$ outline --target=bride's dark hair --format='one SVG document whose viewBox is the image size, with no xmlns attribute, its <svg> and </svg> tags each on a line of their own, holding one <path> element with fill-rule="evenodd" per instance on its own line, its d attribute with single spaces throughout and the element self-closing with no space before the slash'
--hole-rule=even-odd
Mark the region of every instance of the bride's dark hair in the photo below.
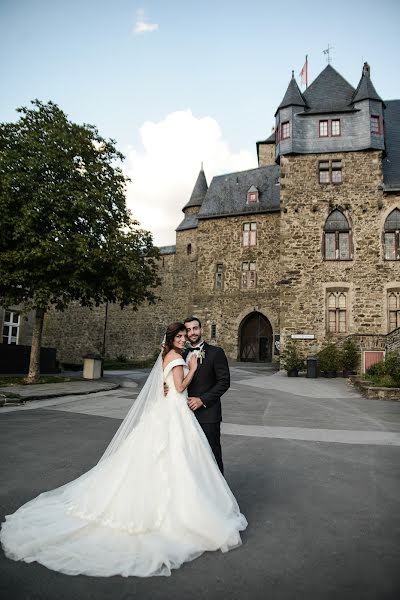
<svg viewBox="0 0 400 600">
<path fill-rule="evenodd" d="M 173 341 L 175 337 L 179 332 L 183 331 L 187 331 L 184 323 L 180 322 L 176 322 L 169 324 L 166 330 L 165 335 L 165 340 L 163 343 L 162 360 L 170 350 L 174 348 Z"/>
</svg>

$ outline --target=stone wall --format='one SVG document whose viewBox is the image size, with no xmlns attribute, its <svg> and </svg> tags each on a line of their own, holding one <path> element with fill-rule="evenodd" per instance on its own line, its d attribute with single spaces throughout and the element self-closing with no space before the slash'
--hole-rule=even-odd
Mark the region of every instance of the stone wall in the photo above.
<svg viewBox="0 0 400 600">
<path fill-rule="evenodd" d="M 291 333 L 314 333 L 317 340 L 303 344 L 307 352 L 319 349 L 327 331 L 326 314 L 326 297 L 328 289 L 342 289 L 347 291 L 350 304 L 348 315 L 348 334 L 357 333 L 380 334 L 387 333 L 387 311 L 386 304 L 387 282 L 400 282 L 400 265 L 398 261 L 384 261 L 383 256 L 382 235 L 384 220 L 391 210 L 400 203 L 398 197 L 383 194 L 382 189 L 381 151 L 367 151 L 352 153 L 321 154 L 281 157 L 281 215 L 280 302 L 282 343 Z M 326 218 L 335 207 L 340 208 L 351 223 L 354 250 L 352 261 L 324 261 L 322 254 L 323 230 Z M 319 160 L 342 160 L 343 184 L 320 185 L 318 178 L 318 166 Z"/>
<path fill-rule="evenodd" d="M 205 339 L 210 340 L 212 325 L 216 326 L 216 336 L 210 342 L 223 346 L 231 360 L 238 360 L 241 322 L 255 311 L 264 315 L 270 322 L 274 334 L 281 334 L 281 346 L 292 333 L 313 333 L 315 340 L 297 342 L 307 354 L 316 354 L 327 334 L 326 297 L 330 289 L 347 291 L 349 304 L 347 333 L 334 336 L 337 341 L 349 335 L 356 335 L 361 348 L 377 349 L 388 332 L 387 293 L 389 289 L 400 289 L 400 261 L 385 261 L 383 257 L 382 235 L 385 219 L 394 207 L 400 207 L 400 195 L 382 191 L 381 151 L 365 152 L 294 155 L 281 157 L 281 212 L 200 220 L 197 228 L 176 232 L 176 253 L 162 256 L 158 265 L 162 283 L 158 291 L 159 299 L 155 305 L 142 306 L 136 311 L 109 306 L 106 323 L 105 306 L 90 311 L 74 305 L 63 313 L 51 313 L 46 317 L 44 345 L 58 347 L 58 358 L 63 362 L 81 362 L 82 356 L 89 351 L 102 352 L 105 326 L 105 354 L 111 358 L 120 355 L 137 359 L 148 358 L 158 349 L 167 324 L 193 314 L 203 321 Z M 352 232 L 353 258 L 347 261 L 324 261 L 322 253 L 323 231 L 326 218 L 335 207 L 339 208 L 349 220 Z M 320 185 L 318 179 L 319 160 L 342 160 L 343 184 Z M 257 266 L 257 288 L 241 289 L 241 265 L 243 261 L 255 261 Z M 257 246 L 242 247 L 242 228 L 244 222 L 257 222 Z M 224 289 L 215 289 L 215 266 L 221 262 L 224 268 Z M 273 144 L 259 146 L 261 161 L 272 158 L 263 149 L 273 150 Z M 198 207 L 189 207 L 190 214 L 198 211 Z"/>
<path fill-rule="evenodd" d="M 268 144 L 258 144 L 258 165 L 259 167 L 272 165 L 275 164 L 275 144 Z"/>
<path fill-rule="evenodd" d="M 386 350 L 389 351 L 400 350 L 400 328 L 398 328 L 388 334 L 386 338 Z"/>
<path fill-rule="evenodd" d="M 211 326 L 216 324 L 217 332 L 215 343 L 222 346 L 231 359 L 237 360 L 238 356 L 239 333 L 240 325 L 244 318 L 254 311 L 259 311 L 269 320 L 275 333 L 279 333 L 279 288 L 277 284 L 279 277 L 279 213 L 255 215 L 200 220 L 198 234 L 197 284 L 193 300 L 193 311 L 204 323 L 204 332 L 206 339 L 210 338 Z M 255 261 L 257 269 L 257 285 L 255 289 L 241 289 L 241 269 L 243 261 Z M 244 222 L 255 222 L 257 226 L 257 245 L 253 247 L 242 247 L 242 230 Z M 224 270 L 224 289 L 215 290 L 215 273 L 217 263 L 222 263 Z"/>
<path fill-rule="evenodd" d="M 163 284 L 156 290 L 159 300 L 153 305 L 142 305 L 136 312 L 129 307 L 122 309 L 117 305 L 108 305 L 107 318 L 105 304 L 91 310 L 74 304 L 62 313 L 53 311 L 46 316 L 44 332 L 44 345 L 56 346 L 58 350 L 57 357 L 63 363 L 80 363 L 87 352 L 102 352 L 105 329 L 105 356 L 113 358 L 120 356 L 137 359 L 147 358 L 159 349 L 165 329 L 166 324 L 176 319 L 180 314 L 175 302 L 178 290 L 181 299 L 180 283 L 175 276 L 175 254 L 161 256 L 159 263 L 159 274 Z"/>
</svg>

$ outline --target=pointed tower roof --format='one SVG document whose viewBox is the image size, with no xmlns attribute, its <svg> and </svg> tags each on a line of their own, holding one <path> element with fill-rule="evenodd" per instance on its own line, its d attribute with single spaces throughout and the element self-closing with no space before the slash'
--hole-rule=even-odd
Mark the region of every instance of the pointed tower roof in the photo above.
<svg viewBox="0 0 400 600">
<path fill-rule="evenodd" d="M 370 78 L 370 66 L 366 61 L 363 66 L 362 76 L 356 90 L 353 95 L 352 102 L 355 103 L 367 99 L 383 102 L 379 95 L 377 93 L 374 87 Z"/>
<path fill-rule="evenodd" d="M 294 71 L 292 71 L 292 76 L 285 94 L 275 114 L 281 109 L 293 105 L 306 107 L 306 102 L 299 88 L 294 75 Z"/>
<path fill-rule="evenodd" d="M 312 114 L 336 112 L 345 112 L 354 110 L 351 104 L 352 98 L 355 90 L 329 63 L 325 68 L 304 92 L 304 98 L 308 106 L 307 113 Z"/>
<path fill-rule="evenodd" d="M 203 168 L 203 165 L 202 165 L 190 198 L 186 205 L 184 206 L 183 211 L 187 208 L 192 207 L 201 206 L 203 202 L 205 196 L 208 190 L 208 186 Z"/>
</svg>

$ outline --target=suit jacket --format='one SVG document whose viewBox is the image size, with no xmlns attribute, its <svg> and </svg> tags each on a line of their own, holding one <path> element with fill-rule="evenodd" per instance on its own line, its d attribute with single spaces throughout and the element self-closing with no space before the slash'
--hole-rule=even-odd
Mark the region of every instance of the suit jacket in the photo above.
<svg viewBox="0 0 400 600">
<path fill-rule="evenodd" d="M 210 345 L 204 342 L 203 350 L 205 354 L 202 364 L 198 360 L 198 366 L 193 378 L 188 388 L 188 396 L 200 397 L 205 407 L 198 408 L 194 413 L 200 423 L 209 423 L 220 422 L 222 419 L 222 415 L 220 397 L 230 388 L 230 372 L 226 356 L 222 348 Z M 188 353 L 187 349 L 182 356 L 186 360 Z"/>
</svg>

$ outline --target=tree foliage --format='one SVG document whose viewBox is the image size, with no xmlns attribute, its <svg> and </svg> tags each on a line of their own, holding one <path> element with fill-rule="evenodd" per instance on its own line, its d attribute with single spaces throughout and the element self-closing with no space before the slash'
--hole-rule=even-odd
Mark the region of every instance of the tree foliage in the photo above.
<svg viewBox="0 0 400 600">
<path fill-rule="evenodd" d="M 124 158 L 116 149 L 113 142 L 102 138 L 94 126 L 71 123 L 61 109 L 51 102 L 45 104 L 34 100 L 33 107 L 18 109 L 22 116 L 17 122 L 0 124 L 0 296 L 4 303 L 22 303 L 26 306 L 48 308 L 52 305 L 59 309 L 65 308 L 71 300 L 76 300 L 87 306 L 108 301 L 134 305 L 154 298 L 153 289 L 157 284 L 155 261 L 157 250 L 153 247 L 151 234 L 138 228 L 138 224 L 133 220 L 125 204 L 126 179 L 117 163 Z"/>
<path fill-rule="evenodd" d="M 153 246 L 151 234 L 139 228 L 125 205 L 126 179 L 119 164 L 124 158 L 116 149 L 114 141 L 102 138 L 95 127 L 87 124 L 79 125 L 71 122 L 60 108 L 52 102 L 45 104 L 37 100 L 29 107 L 19 108 L 20 118 L 16 123 L 0 123 L 0 302 L 5 305 L 20 304 L 27 310 L 32 308 L 46 311 L 52 306 L 61 311 L 72 301 L 91 307 L 108 301 L 135 307 L 141 302 L 155 300 L 154 289 L 159 284 L 156 263 L 159 251 Z"/>
</svg>

